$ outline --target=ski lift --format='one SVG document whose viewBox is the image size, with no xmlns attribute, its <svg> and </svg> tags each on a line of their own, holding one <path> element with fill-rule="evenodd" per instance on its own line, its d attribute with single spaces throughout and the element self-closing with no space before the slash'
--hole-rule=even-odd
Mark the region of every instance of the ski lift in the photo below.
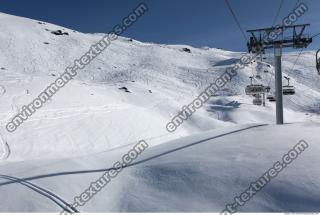
<svg viewBox="0 0 320 215">
<path fill-rule="evenodd" d="M 270 94 L 271 88 L 272 87 L 268 86 L 264 89 L 266 90 L 266 94 L 267 92 L 268 94 L 266 98 L 271 102 L 275 102 L 276 101 L 275 97 L 271 92 Z"/>
<path fill-rule="evenodd" d="M 293 95 L 295 94 L 295 90 L 294 86 L 290 86 L 290 78 L 285 76 L 284 77 L 288 82 L 289 83 L 285 86 L 283 86 L 283 95 Z"/>
<path fill-rule="evenodd" d="M 258 41 L 257 40 L 255 37 L 250 37 L 250 41 L 247 44 L 248 49 L 249 53 L 260 54 L 264 54 L 265 52 L 264 46 L 263 46 L 262 42 Z"/>
<path fill-rule="evenodd" d="M 257 94 L 253 100 L 253 105 L 261 106 L 262 104 L 262 100 L 260 95 L 258 93 L 258 96 Z"/>
<path fill-rule="evenodd" d="M 283 95 L 294 95 L 295 94 L 295 90 L 294 86 L 284 86 L 283 89 Z"/>
<path fill-rule="evenodd" d="M 316 54 L 316 66 L 319 76 L 320 74 L 320 49 L 319 49 Z"/>
<path fill-rule="evenodd" d="M 272 87 L 268 86 L 265 88 L 267 93 L 268 93 L 267 98 L 269 101 L 270 102 L 275 102 L 276 101 L 275 96 L 270 93 L 271 89 L 271 88 Z"/>
<path fill-rule="evenodd" d="M 270 102 L 275 102 L 276 100 L 274 96 L 272 95 L 268 95 L 267 98 Z"/>
<path fill-rule="evenodd" d="M 251 81 L 250 85 L 246 86 L 245 91 L 246 95 L 254 95 L 264 93 L 265 90 L 263 85 L 255 84 L 252 83 L 253 77 L 251 77 L 253 76 L 249 77 Z"/>
<path fill-rule="evenodd" d="M 263 85 L 254 84 L 252 85 L 248 85 L 245 89 L 246 96 L 247 95 L 253 95 L 260 94 L 265 92 L 265 89 Z"/>
</svg>

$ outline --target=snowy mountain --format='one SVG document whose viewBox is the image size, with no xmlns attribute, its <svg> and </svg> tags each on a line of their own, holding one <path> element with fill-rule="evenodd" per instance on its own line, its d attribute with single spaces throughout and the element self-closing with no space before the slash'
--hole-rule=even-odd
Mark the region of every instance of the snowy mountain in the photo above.
<svg viewBox="0 0 320 215">
<path fill-rule="evenodd" d="M 296 95 L 284 97 L 285 121 L 290 124 L 279 127 L 275 126 L 275 103 L 267 102 L 266 107 L 252 105 L 252 97 L 245 95 L 244 88 L 250 83 L 249 76 L 255 76 L 254 83 L 269 85 L 273 93 L 274 72 L 272 56 L 267 55 L 263 61 L 256 60 L 237 72 L 237 76 L 173 133 L 166 131 L 166 124 L 199 94 L 245 54 L 212 48 L 196 48 L 184 45 L 165 45 L 146 43 L 122 37 L 112 43 L 110 47 L 84 69 L 46 104 L 11 134 L 5 128 L 6 124 L 22 107 L 30 102 L 91 46 L 102 38 L 104 34 L 86 34 L 48 23 L 0 13 L 0 74 L 1 127 L 0 134 L 0 168 L 2 174 L 22 178 L 31 178 L 31 182 L 49 190 L 69 203 L 102 172 L 49 175 L 54 173 L 101 169 L 107 168 L 133 145 L 143 138 L 151 147 L 138 159 L 147 161 L 128 168 L 100 193 L 78 210 L 95 212 L 110 211 L 195 211 L 220 212 L 226 203 L 252 180 L 265 170 L 283 153 L 301 139 L 305 139 L 313 148 L 281 175 L 255 199 L 242 209 L 246 211 L 319 211 L 319 175 L 316 164 L 319 160 L 318 136 L 320 107 L 320 81 L 315 68 L 314 51 L 303 52 L 296 64 L 298 52 L 286 53 L 283 59 L 284 75 L 289 76 L 296 89 Z M 57 211 L 62 209 L 35 191 L 16 182 L 8 184 L 8 178 L 0 176 L 0 211 L 7 212 Z M 221 138 L 206 140 L 194 147 L 181 147 L 195 142 L 224 134 Z M 252 125 L 270 125 L 251 129 Z M 302 197 L 307 203 L 296 204 Z M 239 136 L 245 140 L 239 143 Z M 163 153 L 172 150 L 171 154 Z"/>
</svg>

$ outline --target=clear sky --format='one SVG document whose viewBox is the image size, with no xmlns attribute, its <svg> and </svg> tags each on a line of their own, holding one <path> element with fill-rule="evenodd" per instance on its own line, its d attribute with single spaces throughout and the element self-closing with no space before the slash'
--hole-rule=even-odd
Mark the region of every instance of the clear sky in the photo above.
<svg viewBox="0 0 320 215">
<path fill-rule="evenodd" d="M 149 5 L 149 11 L 136 23 L 127 30 L 123 35 L 129 37 L 142 41 L 149 42 L 171 44 L 188 44 L 196 47 L 207 46 L 239 51 L 246 51 L 246 47 L 245 42 L 223 0 L 114 0 L 1 0 L 0 11 L 6 13 L 41 20 L 73 29 L 83 32 L 108 32 L 142 1 Z M 280 4 L 281 0 L 229 0 L 242 26 L 245 30 L 254 28 L 267 27 L 271 26 Z M 298 20 L 297 24 L 310 23 L 312 26 L 306 31 L 312 35 L 320 32 L 320 22 L 319 18 L 320 8 L 320 0 L 300 0 L 309 6 L 309 11 Z M 298 0 L 285 0 L 278 19 L 279 23 L 294 7 Z M 320 49 L 320 35 L 309 48 L 314 49 Z"/>
</svg>

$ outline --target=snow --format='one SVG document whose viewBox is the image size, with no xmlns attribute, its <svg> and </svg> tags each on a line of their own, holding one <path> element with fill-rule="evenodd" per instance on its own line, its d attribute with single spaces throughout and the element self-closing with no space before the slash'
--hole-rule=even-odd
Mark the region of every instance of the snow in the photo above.
<svg viewBox="0 0 320 215">
<path fill-rule="evenodd" d="M 246 189 L 250 183 L 256 180 L 297 143 L 302 138 L 310 145 L 292 164 L 285 169 L 239 211 L 255 212 L 314 211 L 319 211 L 319 158 L 318 154 L 319 148 L 317 131 L 320 123 L 299 123 L 280 126 L 270 125 L 257 125 L 235 126 L 231 128 L 218 129 L 173 141 L 150 148 L 136 161 L 140 163 L 124 170 L 114 180 L 83 207 L 79 208 L 80 211 L 93 212 L 101 212 L 105 211 L 120 212 L 126 211 L 137 212 L 220 212 L 227 203 Z M 61 196 L 68 202 L 72 202 L 74 197 L 87 188 L 90 183 L 100 177 L 103 171 L 98 170 L 110 167 L 112 163 L 120 158 L 132 145 L 109 152 L 98 153 L 94 156 L 87 156 L 76 158 L 30 161 L 6 164 L 6 168 L 2 168 L 2 174 L 9 175 L 14 175 L 19 178 L 30 177 L 37 177 L 31 182 L 46 188 Z M 58 207 L 36 193 L 31 192 L 33 198 L 29 197 L 30 191 L 18 184 L 0 185 L 0 191 L 9 195 L 1 195 L 2 211 L 10 211 L 10 190 L 17 190 L 20 198 L 15 198 L 15 205 L 19 205 L 18 211 L 58 211 Z M 76 173 L 85 170 L 97 170 L 97 173 Z M 243 141 L 239 141 L 240 134 Z M 75 174 L 66 173 L 70 171 Z"/>
<path fill-rule="evenodd" d="M 5 131 L 5 124 L 16 114 L 22 106 L 30 102 L 70 65 L 101 38 L 103 34 L 86 34 L 62 27 L 25 18 L 0 13 L 0 51 L 0 112 L 0 166 L 1 174 L 32 179 L 28 181 L 48 190 L 70 203 L 93 181 L 100 177 L 102 172 L 48 175 L 54 173 L 107 169 L 142 138 L 152 146 L 138 158 L 145 161 L 126 169 L 109 185 L 79 210 L 87 212 L 178 212 L 219 212 L 238 194 L 244 191 L 250 182 L 256 179 L 302 138 L 311 146 L 291 166 L 287 168 L 254 198 L 240 210 L 246 212 L 319 211 L 319 143 L 320 83 L 315 67 L 314 51 L 303 52 L 294 68 L 298 52 L 286 53 L 283 59 L 283 75 L 288 75 L 296 88 L 296 95 L 284 98 L 286 126 L 275 126 L 275 104 L 268 102 L 266 107 L 252 106 L 252 97 L 244 95 L 244 87 L 249 84 L 249 76 L 262 76 L 253 82 L 273 86 L 274 74 L 272 55 L 262 62 L 257 61 L 238 71 L 238 75 L 222 90 L 173 133 L 166 131 L 166 124 L 199 94 L 244 54 L 212 48 L 196 48 L 185 45 L 171 45 L 144 43 L 122 37 L 112 43 L 108 49 L 83 70 L 44 106 L 12 133 Z M 4 184 L 8 179 L 1 178 L 0 183 L 0 212 L 56 212 L 62 209 L 42 195 L 18 183 Z M 62 30 L 70 35 L 54 35 L 50 31 Z M 126 87 L 131 93 L 124 92 L 120 87 Z M 191 53 L 184 52 L 183 48 L 191 49 Z"/>
</svg>

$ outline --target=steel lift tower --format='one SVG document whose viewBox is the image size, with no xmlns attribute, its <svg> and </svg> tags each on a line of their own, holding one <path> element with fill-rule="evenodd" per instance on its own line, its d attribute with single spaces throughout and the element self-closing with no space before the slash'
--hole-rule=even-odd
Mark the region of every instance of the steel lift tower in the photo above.
<svg viewBox="0 0 320 215">
<path fill-rule="evenodd" d="M 246 31 L 251 34 L 250 40 L 247 44 L 249 53 L 253 53 L 258 55 L 264 53 L 266 49 L 274 49 L 275 84 L 276 104 L 276 124 L 283 124 L 283 103 L 282 80 L 282 67 L 281 63 L 282 57 L 282 49 L 291 47 L 292 48 L 305 48 L 312 42 L 312 38 L 303 34 L 305 29 L 310 24 L 304 24 L 302 25 L 283 26 L 267 28 L 251 30 Z"/>
</svg>

